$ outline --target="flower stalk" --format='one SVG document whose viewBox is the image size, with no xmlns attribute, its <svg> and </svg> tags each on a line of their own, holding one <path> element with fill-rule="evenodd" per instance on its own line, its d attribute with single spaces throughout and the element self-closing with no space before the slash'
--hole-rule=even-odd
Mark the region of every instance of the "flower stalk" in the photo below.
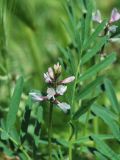
<svg viewBox="0 0 120 160">
<path fill-rule="evenodd" d="M 52 137 L 52 117 L 53 109 L 53 105 L 51 101 L 50 103 L 49 114 L 49 118 L 48 131 L 48 140 L 49 154 L 49 160 L 52 160 L 52 139 L 51 141 Z"/>
</svg>

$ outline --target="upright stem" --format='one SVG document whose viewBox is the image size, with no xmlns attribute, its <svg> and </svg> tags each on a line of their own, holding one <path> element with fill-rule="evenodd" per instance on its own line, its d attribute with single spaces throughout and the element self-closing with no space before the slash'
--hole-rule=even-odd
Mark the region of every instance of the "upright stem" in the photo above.
<svg viewBox="0 0 120 160">
<path fill-rule="evenodd" d="M 50 102 L 49 115 L 49 120 L 48 133 L 48 140 L 49 154 L 49 160 L 52 160 L 52 146 L 51 142 L 52 134 L 52 118 L 53 106 L 52 102 Z"/>
<path fill-rule="evenodd" d="M 72 144 L 70 142 L 69 147 L 69 160 L 72 160 Z"/>
</svg>

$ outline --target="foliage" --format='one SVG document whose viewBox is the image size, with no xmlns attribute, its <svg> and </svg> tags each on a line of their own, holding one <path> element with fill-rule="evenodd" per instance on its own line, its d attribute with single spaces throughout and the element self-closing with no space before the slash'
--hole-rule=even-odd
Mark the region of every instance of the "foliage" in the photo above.
<svg viewBox="0 0 120 160">
<path fill-rule="evenodd" d="M 116 73 L 113 73 L 115 69 L 119 68 L 118 59 L 119 55 L 116 54 L 113 48 L 111 52 L 110 50 L 112 44 L 110 40 L 115 40 L 119 37 L 119 21 L 115 23 L 118 27 L 115 33 L 109 32 L 109 31 L 105 34 L 106 25 L 109 20 L 107 19 L 103 20 L 101 24 L 97 24 L 92 21 L 92 14 L 95 10 L 94 1 L 80 0 L 63 2 L 63 7 L 65 10 L 66 15 L 60 11 L 63 17 L 61 21 L 66 33 L 64 34 L 63 29 L 58 26 L 58 18 L 55 13 L 59 11 L 46 11 L 46 15 L 42 15 L 42 8 L 46 10 L 46 6 L 50 3 L 37 0 L 34 3 L 27 0 L 18 1 L 0 0 L 0 85 L 1 93 L 3 93 L 0 98 L 0 142 L 1 158 L 7 156 L 8 159 L 34 160 L 45 159 L 45 160 L 50 159 L 48 151 L 49 135 L 50 133 L 52 137 L 50 138 L 52 148 L 51 150 L 52 160 L 74 159 L 89 160 L 120 160 L 120 107 L 115 88 L 114 90 L 115 79 L 118 75 L 112 76 Z M 53 108 L 53 124 L 49 123 L 49 118 L 48 120 L 50 106 L 48 102 L 35 103 L 28 94 L 34 88 L 40 89 L 39 94 L 43 94 L 46 87 L 43 82 L 42 75 L 46 71 L 47 67 L 46 63 L 56 63 L 58 60 L 62 67 L 63 77 L 75 75 L 75 81 L 69 84 L 68 91 L 62 99 L 68 102 L 71 107 L 70 111 L 66 114 L 62 112 L 54 105 Z M 49 31 L 54 28 L 58 32 L 55 36 L 52 31 L 52 37 Z M 42 20 L 43 16 L 46 17 L 49 28 Z M 49 12 L 54 12 L 54 16 L 49 18 Z M 51 37 L 54 42 L 55 47 L 50 43 Z M 61 41 L 62 45 L 56 43 L 55 39 Z M 41 17 L 39 17 L 39 8 L 41 5 Z M 54 9 L 58 9 L 62 6 L 56 5 Z M 51 125 L 52 135 L 49 131 L 49 125 Z M 51 4 L 57 4 L 54 0 Z M 45 31 L 39 31 L 43 27 Z M 57 19 L 56 23 L 53 18 Z M 48 39 L 44 37 L 48 35 Z M 45 39 L 45 43 L 41 42 Z M 59 52 L 59 58 L 57 53 Z"/>
</svg>

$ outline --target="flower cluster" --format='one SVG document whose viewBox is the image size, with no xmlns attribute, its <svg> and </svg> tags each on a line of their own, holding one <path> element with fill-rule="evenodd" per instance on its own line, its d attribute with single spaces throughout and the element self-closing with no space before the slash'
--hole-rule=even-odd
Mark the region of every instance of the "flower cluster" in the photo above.
<svg viewBox="0 0 120 160">
<path fill-rule="evenodd" d="M 109 19 L 109 21 L 107 25 L 107 26 L 109 30 L 109 32 L 114 32 L 112 33 L 116 32 L 116 30 L 118 26 L 114 25 L 112 25 L 113 23 L 119 20 L 120 20 L 120 12 L 118 12 L 118 11 L 115 7 L 112 11 L 111 15 Z M 92 17 L 93 21 L 100 23 L 102 22 L 102 19 L 101 14 L 99 10 L 98 9 L 95 13 L 94 12 Z"/>
<path fill-rule="evenodd" d="M 29 94 L 32 98 L 34 100 L 39 102 L 43 101 L 47 101 L 47 100 L 53 103 L 53 104 L 57 104 L 59 108 L 61 108 L 65 113 L 70 109 L 70 105 L 64 102 L 60 102 L 57 98 L 59 96 L 63 96 L 67 89 L 66 83 L 67 84 L 73 81 L 74 81 L 75 77 L 73 76 L 69 76 L 71 77 L 66 78 L 63 80 L 59 81 L 59 77 L 61 74 L 61 64 L 60 66 L 58 62 L 57 64 L 55 64 L 53 68 L 51 67 L 49 67 L 47 72 L 45 74 L 44 72 L 44 77 L 45 81 L 48 85 L 47 91 L 45 96 L 41 95 L 36 92 L 30 92 Z"/>
</svg>

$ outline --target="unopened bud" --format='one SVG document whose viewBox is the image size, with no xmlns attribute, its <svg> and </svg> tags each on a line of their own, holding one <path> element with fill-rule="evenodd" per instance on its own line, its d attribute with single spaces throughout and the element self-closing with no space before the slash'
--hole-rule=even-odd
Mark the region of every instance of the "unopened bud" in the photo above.
<svg viewBox="0 0 120 160">
<path fill-rule="evenodd" d="M 55 74 L 58 74 L 58 76 L 61 72 L 61 65 L 59 63 L 58 61 L 58 63 L 54 65 L 54 70 Z"/>
<path fill-rule="evenodd" d="M 51 79 L 54 79 L 54 73 L 52 68 L 50 66 L 48 69 L 48 73 Z"/>
<path fill-rule="evenodd" d="M 69 77 L 61 81 L 62 84 L 66 84 L 71 82 L 74 81 L 75 77 L 74 76 L 70 76 L 72 77 Z"/>
</svg>

